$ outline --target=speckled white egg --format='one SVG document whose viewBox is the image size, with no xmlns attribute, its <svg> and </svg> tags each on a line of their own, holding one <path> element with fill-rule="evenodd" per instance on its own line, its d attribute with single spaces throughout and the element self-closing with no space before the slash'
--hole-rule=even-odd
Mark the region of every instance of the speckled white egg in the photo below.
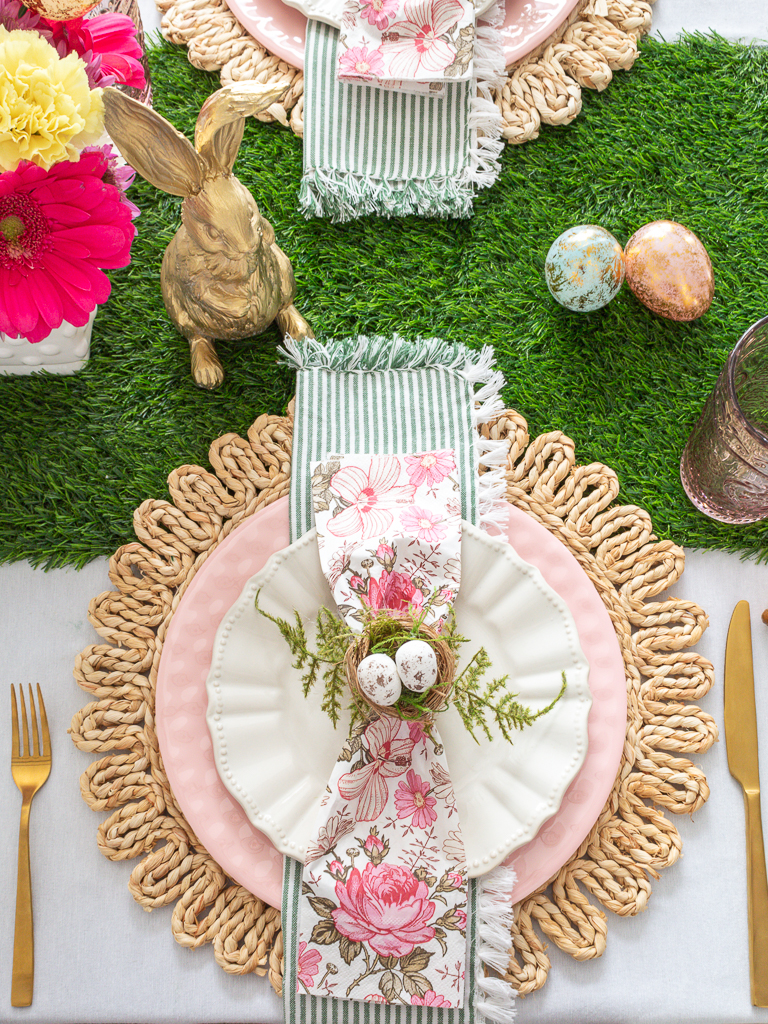
<svg viewBox="0 0 768 1024">
<path fill-rule="evenodd" d="M 365 696 L 374 703 L 383 706 L 393 706 L 401 696 L 402 687 L 395 661 L 387 655 L 382 653 L 374 653 L 364 658 L 360 663 L 357 670 L 357 676 L 360 689 Z"/>
<path fill-rule="evenodd" d="M 433 647 L 424 640 L 414 639 L 405 642 L 398 649 L 395 656 L 396 667 L 403 686 L 414 692 L 423 693 L 435 684 L 438 674 L 438 668 L 437 659 Z"/>
</svg>

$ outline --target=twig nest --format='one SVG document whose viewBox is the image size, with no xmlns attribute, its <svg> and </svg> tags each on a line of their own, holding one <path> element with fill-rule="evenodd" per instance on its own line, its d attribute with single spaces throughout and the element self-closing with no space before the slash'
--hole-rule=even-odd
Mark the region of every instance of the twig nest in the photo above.
<svg viewBox="0 0 768 1024">
<path fill-rule="evenodd" d="M 436 655 L 431 645 L 422 639 L 413 639 L 405 642 L 397 650 L 395 656 L 395 662 L 402 685 L 416 693 L 423 693 L 429 689 L 436 683 L 438 674 L 438 667 Z"/>
<path fill-rule="evenodd" d="M 402 687 L 395 660 L 383 653 L 376 653 L 366 656 L 357 667 L 357 675 L 360 691 L 372 703 L 388 707 L 394 705 L 401 695 Z"/>
<path fill-rule="evenodd" d="M 392 611 L 375 618 L 358 639 L 346 650 L 345 663 L 347 678 L 353 698 L 364 715 L 383 714 L 411 721 L 430 722 L 434 713 L 444 710 L 448 705 L 453 686 L 455 671 L 455 657 L 449 645 L 436 630 L 423 624 L 418 625 L 418 633 L 427 643 L 436 658 L 437 674 L 433 685 L 422 694 L 410 691 L 410 702 L 407 692 L 402 692 L 392 705 L 387 705 L 371 698 L 362 688 L 359 670 L 370 655 L 371 647 L 388 643 L 389 649 L 396 654 L 398 649 L 414 639 L 415 619 L 404 613 Z M 393 665 L 397 674 L 397 667 L 390 655 L 385 655 Z"/>
</svg>

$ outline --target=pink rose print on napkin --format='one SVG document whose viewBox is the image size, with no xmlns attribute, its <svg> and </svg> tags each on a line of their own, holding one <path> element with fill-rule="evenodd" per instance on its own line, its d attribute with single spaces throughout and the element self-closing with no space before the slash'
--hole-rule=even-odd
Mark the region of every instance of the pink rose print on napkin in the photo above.
<svg viewBox="0 0 768 1024">
<path fill-rule="evenodd" d="M 323 839 L 339 833 L 339 841 L 320 858 L 304 864 L 299 922 L 299 961 L 308 994 L 403 1005 L 418 1005 L 448 1008 L 462 1006 L 467 922 L 467 882 L 463 842 L 453 812 L 454 797 L 450 787 L 440 786 L 442 797 L 431 789 L 431 778 L 448 778 L 444 751 L 434 726 L 429 735 L 416 724 L 386 715 L 356 728 L 344 744 L 321 809 Z M 339 822 L 351 816 L 357 823 L 353 833 L 341 836 Z M 457 865 L 443 850 L 448 841 L 462 862 Z M 321 959 L 309 960 L 312 951 Z"/>
<path fill-rule="evenodd" d="M 463 1004 L 467 893 L 466 857 L 453 788 L 437 727 L 384 714 L 358 725 L 345 742 L 319 804 L 317 824 L 304 864 L 299 920 L 300 972 L 305 989 L 312 995 L 405 1005 L 457 1007 Z M 384 611 L 408 612 L 439 628 L 459 591 L 461 572 L 461 499 L 452 450 L 384 456 L 331 454 L 311 465 L 311 487 L 320 561 L 343 619 L 361 629 L 369 616 Z M 446 994 L 449 962 L 451 983 Z M 316 951 L 321 960 L 308 959 Z"/>
<path fill-rule="evenodd" d="M 444 450 L 399 456 L 331 455 L 311 466 L 313 505 L 321 564 L 341 614 L 351 627 L 361 629 L 368 614 L 388 609 L 422 617 L 426 624 L 439 627 L 456 598 L 460 581 L 461 504 L 454 451 Z"/>
<path fill-rule="evenodd" d="M 434 916 L 435 904 L 428 899 L 429 890 L 425 882 L 418 880 L 410 870 L 398 865 L 381 864 L 376 866 L 368 863 L 362 873 L 353 868 L 345 886 L 337 881 L 335 889 L 340 908 L 332 912 L 333 922 L 340 933 L 355 942 L 364 942 L 383 957 L 398 957 L 411 953 L 416 946 L 434 939 L 434 929 L 429 923 Z"/>
</svg>

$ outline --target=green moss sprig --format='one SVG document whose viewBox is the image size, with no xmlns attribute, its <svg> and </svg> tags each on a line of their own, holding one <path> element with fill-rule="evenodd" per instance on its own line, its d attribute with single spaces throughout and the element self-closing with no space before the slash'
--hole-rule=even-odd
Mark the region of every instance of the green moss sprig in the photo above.
<svg viewBox="0 0 768 1024">
<path fill-rule="evenodd" d="M 320 607 L 316 622 L 315 650 L 311 650 L 300 614 L 296 610 L 294 623 L 268 613 L 259 605 L 258 592 L 255 599 L 256 610 L 276 625 L 294 657 L 293 668 L 301 672 L 304 697 L 322 680 L 323 693 L 321 707 L 337 727 L 348 688 L 345 665 L 346 650 L 361 637 L 326 607 Z M 493 664 L 482 646 L 472 657 L 453 682 L 451 700 L 467 729 L 478 743 L 478 731 L 492 741 L 494 735 L 491 727 L 494 723 L 503 737 L 512 744 L 514 731 L 520 731 L 551 711 L 565 692 L 567 681 L 563 671 L 560 691 L 550 704 L 536 712 L 517 700 L 518 695 L 507 689 L 508 675 L 484 681 Z M 369 615 L 363 627 L 369 632 L 371 653 L 384 653 L 392 657 L 403 642 L 415 638 L 431 641 L 420 633 L 421 622 L 417 617 L 409 627 L 383 610 Z M 426 718 L 433 713 L 422 704 L 427 694 L 417 694 L 405 688 L 394 709 L 405 717 L 413 717 L 412 712 L 422 712 Z M 451 610 L 439 639 L 446 642 L 454 655 L 469 639 L 457 632 L 455 614 Z M 355 701 L 347 702 L 354 723 L 362 713 Z"/>
</svg>

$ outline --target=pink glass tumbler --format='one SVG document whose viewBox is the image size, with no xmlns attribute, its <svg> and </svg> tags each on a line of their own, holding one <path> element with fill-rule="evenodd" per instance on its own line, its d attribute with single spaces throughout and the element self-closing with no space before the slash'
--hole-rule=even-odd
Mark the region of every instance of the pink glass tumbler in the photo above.
<svg viewBox="0 0 768 1024">
<path fill-rule="evenodd" d="M 711 518 L 733 524 L 749 523 L 768 517 L 768 316 L 754 324 L 746 331 L 730 354 L 683 452 L 680 470 L 683 486 L 694 505 Z"/>
</svg>

